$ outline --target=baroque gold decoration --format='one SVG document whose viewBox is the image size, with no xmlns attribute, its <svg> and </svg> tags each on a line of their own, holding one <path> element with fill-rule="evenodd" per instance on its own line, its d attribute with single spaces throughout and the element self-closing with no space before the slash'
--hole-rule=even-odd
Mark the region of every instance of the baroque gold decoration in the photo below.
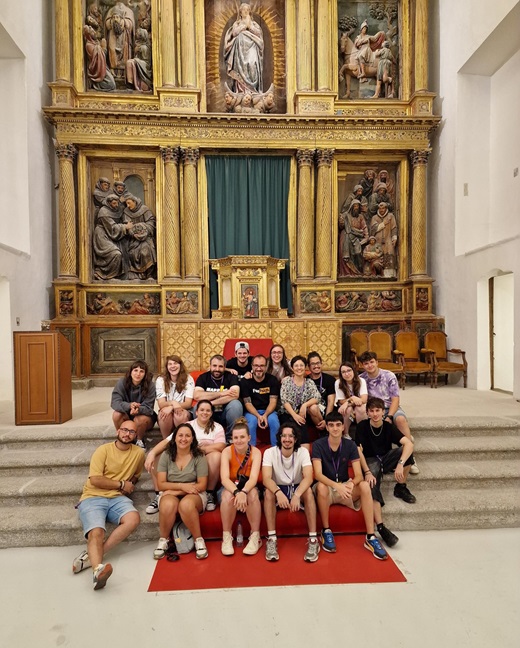
<svg viewBox="0 0 520 648">
<path fill-rule="evenodd" d="M 178 164 L 181 153 L 179 147 L 161 147 L 161 153 L 164 164 L 165 185 L 164 190 L 164 244 L 165 274 L 167 277 L 180 278 L 181 274 L 180 260 L 181 242 L 181 236 L 179 202 L 178 173 Z"/>
<path fill-rule="evenodd" d="M 322 357 L 323 365 L 330 370 L 337 371 L 341 360 L 341 323 L 338 321 L 326 321 L 322 320 L 318 321 L 310 320 L 307 325 L 307 353 L 314 350 L 318 351 Z"/>
<path fill-rule="evenodd" d="M 299 170 L 298 193 L 298 214 L 297 218 L 298 226 L 297 249 L 297 278 L 310 278 L 314 276 L 313 252 L 314 240 L 314 217 L 312 208 L 311 189 L 311 167 L 313 163 L 314 155 L 314 150 L 305 150 L 299 149 L 296 154 Z"/>
<path fill-rule="evenodd" d="M 71 144 L 61 144 L 54 140 L 55 151 L 59 161 L 59 195 L 60 243 L 59 247 L 60 261 L 59 267 L 60 277 L 77 278 L 77 249 L 76 238 L 75 189 L 73 163 L 77 153 L 76 147 Z"/>
<path fill-rule="evenodd" d="M 332 180 L 331 167 L 334 153 L 334 149 L 319 149 L 316 151 L 317 173 L 316 222 L 315 255 L 315 274 L 316 278 L 331 278 L 332 268 L 332 257 L 331 253 L 332 247 Z"/>
<path fill-rule="evenodd" d="M 426 266 L 426 250 L 427 210 L 426 196 L 427 172 L 426 166 L 430 151 L 431 150 L 413 151 L 410 155 L 413 166 L 412 213 L 411 234 L 411 277 L 422 277 L 427 275 Z"/>
<path fill-rule="evenodd" d="M 203 367 L 200 357 L 199 332 L 199 325 L 196 323 L 163 322 L 162 327 L 162 351 L 161 366 L 164 366 L 165 357 L 169 355 L 180 355 L 189 371 L 197 370 Z"/>
<path fill-rule="evenodd" d="M 201 264 L 198 210 L 197 171 L 197 165 L 200 154 L 199 149 L 187 148 L 182 150 L 182 157 L 184 164 L 184 185 L 183 189 L 184 207 L 184 225 L 183 230 L 184 240 L 183 249 L 185 252 L 185 278 L 199 279 L 202 272 Z"/>
</svg>

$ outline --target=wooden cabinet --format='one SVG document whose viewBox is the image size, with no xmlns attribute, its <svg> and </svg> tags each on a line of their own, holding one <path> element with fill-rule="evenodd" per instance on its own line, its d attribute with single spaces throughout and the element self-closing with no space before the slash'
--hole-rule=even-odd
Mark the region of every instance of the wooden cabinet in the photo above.
<svg viewBox="0 0 520 648">
<path fill-rule="evenodd" d="M 62 423 L 72 418 L 71 347 L 67 339 L 57 331 L 49 332 L 14 332 L 15 366 L 15 425 Z"/>
</svg>

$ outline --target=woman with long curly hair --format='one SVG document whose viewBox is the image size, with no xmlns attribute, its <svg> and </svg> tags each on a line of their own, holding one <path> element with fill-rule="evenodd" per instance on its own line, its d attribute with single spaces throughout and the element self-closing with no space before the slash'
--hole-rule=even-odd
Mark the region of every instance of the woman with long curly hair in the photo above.
<svg viewBox="0 0 520 648">
<path fill-rule="evenodd" d="M 204 540 L 201 535 L 200 520 L 200 515 L 205 509 L 207 500 L 206 493 L 208 474 L 208 465 L 205 457 L 198 445 L 195 433 L 190 424 L 182 423 L 174 430 L 172 438 L 166 451 L 162 454 L 158 464 L 157 475 L 158 486 L 162 494 L 159 501 L 159 517 L 160 537 L 157 547 L 154 552 L 154 558 L 159 559 L 164 556 L 168 545 L 168 539 L 178 513 L 195 540 L 195 551 L 197 560 L 207 558 L 208 553 Z"/>
<path fill-rule="evenodd" d="M 335 383 L 336 397 L 336 404 L 338 407 L 338 412 L 344 417 L 344 422 L 345 434 L 349 433 L 351 422 L 355 421 L 358 422 L 367 418 L 366 405 L 368 394 L 366 382 L 363 378 L 359 376 L 353 364 L 349 362 L 345 362 L 340 365 L 339 372 L 339 376 Z"/>
<path fill-rule="evenodd" d="M 193 378 L 188 374 L 185 364 L 179 355 L 168 355 L 166 359 L 164 371 L 156 380 L 156 395 L 159 411 L 158 418 L 159 426 L 163 439 L 170 435 L 173 428 L 191 419 L 191 409 L 195 384 Z"/>
<path fill-rule="evenodd" d="M 147 363 L 143 360 L 136 360 L 129 368 L 124 377 L 118 380 L 112 393 L 111 406 L 114 411 L 112 417 L 115 428 L 119 429 L 124 421 L 131 420 L 135 422 L 137 430 L 137 438 L 136 445 L 144 449 L 143 439 L 146 432 L 154 427 L 157 418 L 154 409 L 156 390 L 152 372 L 150 371 Z"/>
<path fill-rule="evenodd" d="M 267 373 L 274 375 L 280 382 L 286 377 L 292 375 L 292 370 L 287 357 L 283 346 L 279 344 L 275 344 L 270 348 L 267 367 Z"/>
</svg>

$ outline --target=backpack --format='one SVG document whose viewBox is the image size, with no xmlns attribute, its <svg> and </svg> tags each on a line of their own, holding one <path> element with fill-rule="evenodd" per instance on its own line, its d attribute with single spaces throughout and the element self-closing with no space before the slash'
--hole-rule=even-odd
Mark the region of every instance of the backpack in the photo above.
<svg viewBox="0 0 520 648">
<path fill-rule="evenodd" d="M 176 521 L 173 527 L 171 536 L 176 550 L 179 554 L 184 554 L 188 553 L 194 549 L 194 540 L 190 531 L 182 521 Z"/>
</svg>

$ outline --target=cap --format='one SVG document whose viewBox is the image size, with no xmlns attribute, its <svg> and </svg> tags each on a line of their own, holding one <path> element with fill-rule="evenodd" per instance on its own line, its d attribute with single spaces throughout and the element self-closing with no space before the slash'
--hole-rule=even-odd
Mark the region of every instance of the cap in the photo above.
<svg viewBox="0 0 520 648">
<path fill-rule="evenodd" d="M 242 348 L 247 350 L 249 353 L 249 345 L 247 342 L 243 341 L 240 341 L 235 344 L 235 352 L 240 349 Z"/>
</svg>

